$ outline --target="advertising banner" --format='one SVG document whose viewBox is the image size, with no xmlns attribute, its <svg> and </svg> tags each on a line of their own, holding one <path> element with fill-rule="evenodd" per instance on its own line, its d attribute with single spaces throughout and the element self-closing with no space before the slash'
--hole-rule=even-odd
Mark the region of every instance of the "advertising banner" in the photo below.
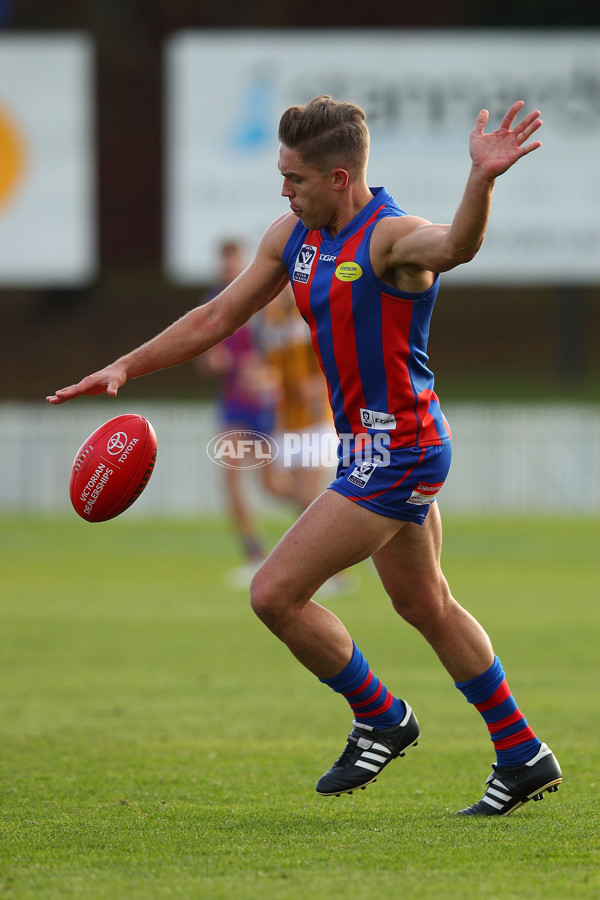
<svg viewBox="0 0 600 900">
<path fill-rule="evenodd" d="M 214 273 L 215 249 L 221 238 L 243 237 L 252 249 L 268 223 L 287 210 L 277 166 L 277 125 L 283 109 L 324 93 L 364 106 L 372 138 L 369 184 L 384 185 L 406 211 L 436 222 L 449 222 L 460 199 L 469 169 L 468 137 L 480 108 L 490 109 L 488 131 L 496 128 L 513 100 L 524 99 L 527 110 L 541 109 L 544 125 L 539 134 L 544 146 L 525 158 L 496 183 L 492 218 L 483 250 L 473 262 L 445 276 L 449 281 L 487 284 L 588 284 L 600 281 L 600 223 L 595 210 L 600 201 L 600 45 L 598 32 L 464 31 L 344 31 L 182 32 L 172 38 L 167 48 L 166 220 L 165 265 L 171 277 L 184 283 L 202 282 Z"/>
<path fill-rule="evenodd" d="M 73 286 L 89 280 L 96 270 L 95 199 L 93 136 L 93 50 L 90 41 L 83 35 L 70 33 L 53 35 L 13 34 L 0 35 L 0 286 Z"/>
</svg>

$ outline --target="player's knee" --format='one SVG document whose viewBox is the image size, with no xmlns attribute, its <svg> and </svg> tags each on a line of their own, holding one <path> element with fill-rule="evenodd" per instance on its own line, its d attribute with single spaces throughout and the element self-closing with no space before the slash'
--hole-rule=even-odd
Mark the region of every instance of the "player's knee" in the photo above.
<svg viewBox="0 0 600 900">
<path fill-rule="evenodd" d="M 278 622 L 282 615 L 281 594 L 274 582 L 262 568 L 255 573 L 250 586 L 250 600 L 251 608 L 261 621 L 273 631 L 277 631 Z"/>
<path fill-rule="evenodd" d="M 446 579 L 442 576 L 434 579 L 428 579 L 411 585 L 407 585 L 391 597 L 394 609 L 403 619 L 421 631 L 426 630 L 430 623 L 439 618 L 453 601 Z"/>
<path fill-rule="evenodd" d="M 271 605 L 271 595 L 268 586 L 268 582 L 261 574 L 260 568 L 253 576 L 250 586 L 250 600 L 251 608 L 258 617 L 262 619 L 268 612 Z"/>
<path fill-rule="evenodd" d="M 309 597 L 299 593 L 283 573 L 263 565 L 253 577 L 250 587 L 250 601 L 253 611 L 264 624 L 274 633 L 279 636 L 288 628 L 293 626 L 294 617 Z"/>
</svg>

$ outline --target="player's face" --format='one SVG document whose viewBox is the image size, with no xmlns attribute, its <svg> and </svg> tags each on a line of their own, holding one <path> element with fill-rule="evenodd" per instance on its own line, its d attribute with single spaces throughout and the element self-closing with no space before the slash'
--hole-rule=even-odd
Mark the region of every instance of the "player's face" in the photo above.
<svg viewBox="0 0 600 900">
<path fill-rule="evenodd" d="M 326 227 L 334 217 L 338 196 L 332 188 L 330 178 L 313 167 L 304 164 L 296 151 L 281 144 L 279 156 L 279 169 L 283 177 L 281 195 L 289 200 L 291 211 L 300 219 L 306 227 L 315 230 Z"/>
</svg>

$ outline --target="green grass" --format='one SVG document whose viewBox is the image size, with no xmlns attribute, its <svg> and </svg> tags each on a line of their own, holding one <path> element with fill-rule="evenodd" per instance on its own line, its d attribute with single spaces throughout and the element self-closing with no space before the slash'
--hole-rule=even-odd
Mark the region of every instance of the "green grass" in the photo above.
<svg viewBox="0 0 600 900">
<path fill-rule="evenodd" d="M 37 900 L 72 898 L 191 898 L 323 900 L 385 896 L 428 898 L 596 898 L 600 896 L 598 811 L 600 519 L 456 519 L 445 522 L 444 567 L 455 594 L 489 629 L 518 701 L 533 728 L 554 748 L 566 778 L 561 791 L 500 820 L 456 820 L 454 810 L 479 798 L 493 757 L 487 733 L 418 635 L 393 616 L 372 568 L 364 564 L 355 569 L 356 592 L 326 601 L 344 620 L 378 674 L 414 706 L 423 728 L 420 744 L 359 795 L 324 800 L 313 793 L 316 779 L 340 752 L 351 721 L 344 703 L 303 670 L 251 614 L 245 594 L 223 588 L 225 572 L 240 562 L 232 536 L 223 522 L 148 522 L 130 517 L 95 527 L 73 520 L 0 519 L 0 728 L 0 899 Z M 282 523 L 268 524 L 273 542 Z"/>
</svg>

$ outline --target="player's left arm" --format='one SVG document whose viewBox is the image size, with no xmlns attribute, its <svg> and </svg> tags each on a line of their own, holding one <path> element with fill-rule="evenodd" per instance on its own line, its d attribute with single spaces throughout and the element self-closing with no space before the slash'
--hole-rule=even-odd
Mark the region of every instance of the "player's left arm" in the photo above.
<svg viewBox="0 0 600 900">
<path fill-rule="evenodd" d="M 464 193 L 451 223 L 443 225 L 412 217 L 384 220 L 381 224 L 387 227 L 387 235 L 381 234 L 380 248 L 387 257 L 384 269 L 411 266 L 434 273 L 446 271 L 473 259 L 482 245 L 489 218 L 496 178 L 504 173 L 520 159 L 542 145 L 540 140 L 528 140 L 542 125 L 539 111 L 535 110 L 513 125 L 515 118 L 524 105 L 524 101 L 517 101 L 510 107 L 498 129 L 487 134 L 483 133 L 490 114 L 485 109 L 480 112 L 470 136 L 471 167 Z"/>
<path fill-rule="evenodd" d="M 58 404 L 82 395 L 92 396 L 105 393 L 116 398 L 119 389 L 129 380 L 189 361 L 219 343 L 234 332 L 256 312 L 276 296 L 282 289 L 287 280 L 287 271 L 281 256 L 282 249 L 293 225 L 294 218 L 290 213 L 270 225 L 262 238 L 254 258 L 244 271 L 214 299 L 191 310 L 159 334 L 106 367 L 47 397 L 49 403 Z"/>
</svg>

